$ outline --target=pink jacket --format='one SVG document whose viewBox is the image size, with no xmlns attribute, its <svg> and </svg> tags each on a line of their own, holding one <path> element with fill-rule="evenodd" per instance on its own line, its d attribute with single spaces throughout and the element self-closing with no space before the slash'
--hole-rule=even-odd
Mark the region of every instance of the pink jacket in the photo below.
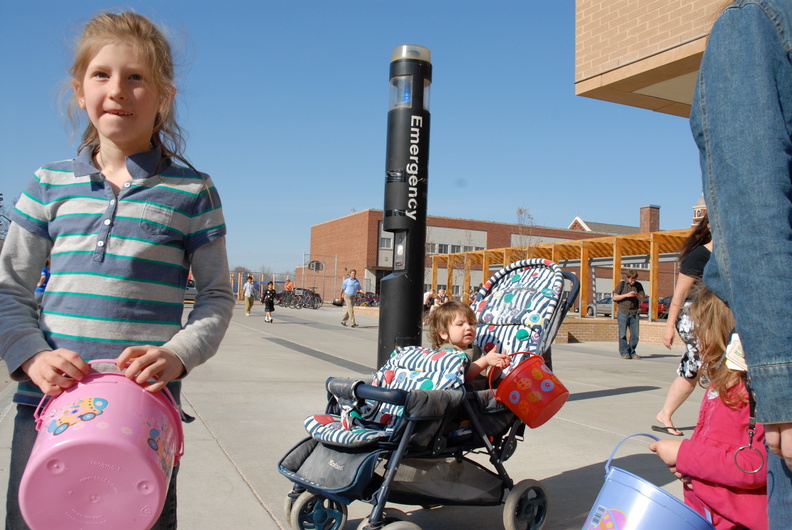
<svg viewBox="0 0 792 530">
<path fill-rule="evenodd" d="M 702 402 L 696 428 L 690 439 L 682 441 L 677 460 L 677 471 L 692 478 L 692 489 L 685 488 L 684 497 L 687 504 L 706 516 L 705 509 L 711 512 L 713 523 L 718 530 L 737 529 L 766 530 L 768 526 L 767 513 L 767 456 L 764 441 L 764 427 L 757 424 L 752 446 L 760 451 L 764 459 L 764 465 L 759 472 L 751 474 L 741 471 L 735 463 L 734 457 L 740 447 L 748 445 L 749 439 L 746 431 L 749 419 L 749 409 L 747 405 L 735 410 L 725 405 L 713 389 L 708 389 Z M 762 460 L 756 451 L 745 449 L 738 454 L 738 461 L 743 469 L 752 470 L 758 468 Z M 741 382 L 734 390 L 745 394 L 744 386 Z"/>
</svg>

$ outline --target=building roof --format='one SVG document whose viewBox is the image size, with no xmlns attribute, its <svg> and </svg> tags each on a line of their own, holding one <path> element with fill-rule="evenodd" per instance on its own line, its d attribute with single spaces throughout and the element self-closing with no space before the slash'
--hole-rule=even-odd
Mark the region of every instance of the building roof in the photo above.
<svg viewBox="0 0 792 530">
<path fill-rule="evenodd" d="M 579 217 L 577 217 L 569 224 L 568 229 L 614 235 L 621 235 L 636 234 L 640 232 L 640 228 L 638 227 L 585 221 Z"/>
</svg>

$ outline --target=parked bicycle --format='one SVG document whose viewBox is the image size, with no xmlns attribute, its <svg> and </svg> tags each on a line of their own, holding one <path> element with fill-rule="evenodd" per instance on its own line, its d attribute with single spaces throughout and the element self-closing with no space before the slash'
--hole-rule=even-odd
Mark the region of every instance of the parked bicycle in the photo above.
<svg viewBox="0 0 792 530">
<path fill-rule="evenodd" d="M 367 307 L 377 307 L 379 304 L 379 297 L 376 293 L 370 292 L 364 293 L 359 293 L 355 296 L 354 303 L 356 306 Z"/>
<path fill-rule="evenodd" d="M 313 290 L 302 288 L 297 288 L 292 291 L 286 291 L 282 292 L 278 300 L 278 305 L 289 308 L 300 309 L 304 307 L 313 309 L 317 309 L 322 306 L 323 301 L 320 295 Z"/>
</svg>

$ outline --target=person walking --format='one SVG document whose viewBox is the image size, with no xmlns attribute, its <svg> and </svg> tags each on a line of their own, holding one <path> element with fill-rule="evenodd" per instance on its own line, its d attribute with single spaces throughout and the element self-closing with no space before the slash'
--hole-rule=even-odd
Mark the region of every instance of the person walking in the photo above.
<svg viewBox="0 0 792 530">
<path fill-rule="evenodd" d="M 255 302 L 255 290 L 257 289 L 252 275 L 248 275 L 246 283 L 243 286 L 243 294 L 245 301 L 245 310 L 246 316 L 250 316 L 252 308 Z"/>
<path fill-rule="evenodd" d="M 344 280 L 341 289 L 341 296 L 345 303 L 345 311 L 341 321 L 342 326 L 346 326 L 349 320 L 351 327 L 357 327 L 354 312 L 354 298 L 356 294 L 362 291 L 360 282 L 356 278 L 356 270 L 352 269 L 349 274 L 349 277 Z"/>
<path fill-rule="evenodd" d="M 272 323 L 273 321 L 272 316 L 272 312 L 275 311 L 274 305 L 275 305 L 276 294 L 277 294 L 274 288 L 274 284 L 271 280 L 267 285 L 264 293 L 262 297 L 262 303 L 265 307 L 265 322 Z"/>
<path fill-rule="evenodd" d="M 685 241 L 680 252 L 680 269 L 674 294 L 670 304 L 665 332 L 663 338 L 663 344 L 670 350 L 677 332 L 685 345 L 685 351 L 682 356 L 677 371 L 678 376 L 670 386 L 663 407 L 655 417 L 662 425 L 652 425 L 653 430 L 676 436 L 683 436 L 682 432 L 674 427 L 672 415 L 691 394 L 695 388 L 698 379 L 701 362 L 699 354 L 699 341 L 695 333 L 695 323 L 689 314 L 692 303 L 691 290 L 700 279 L 711 254 L 713 246 L 709 223 L 706 213 Z"/>
<path fill-rule="evenodd" d="M 642 284 L 637 281 L 638 272 L 631 269 L 626 272 L 626 279 L 621 281 L 613 292 L 613 298 L 618 304 L 618 318 L 619 352 L 622 359 L 638 359 L 642 358 L 636 353 L 636 348 L 639 341 L 639 307 L 645 296 Z M 627 341 L 627 331 L 628 327 L 630 332 L 630 339 Z"/>
</svg>

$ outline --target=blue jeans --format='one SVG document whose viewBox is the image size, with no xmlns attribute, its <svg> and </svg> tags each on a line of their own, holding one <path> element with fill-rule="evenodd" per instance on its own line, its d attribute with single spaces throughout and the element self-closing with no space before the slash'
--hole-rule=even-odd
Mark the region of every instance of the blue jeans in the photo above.
<svg viewBox="0 0 792 530">
<path fill-rule="evenodd" d="M 618 319 L 619 347 L 619 352 L 622 357 L 631 357 L 636 354 L 636 348 L 639 341 L 639 314 L 629 314 L 618 312 L 617 321 Z M 630 331 L 630 338 L 628 342 L 627 338 L 627 332 L 628 326 Z"/>
<path fill-rule="evenodd" d="M 22 476 L 37 436 L 34 415 L 35 407 L 18 404 L 14 425 L 14 432 L 12 440 L 12 450 L 6 507 L 6 530 L 25 530 L 29 528 L 22 517 L 18 501 L 18 492 Z M 163 510 L 158 520 L 151 530 L 176 530 L 177 516 L 177 496 L 176 481 L 179 465 L 174 467 Z"/>
<path fill-rule="evenodd" d="M 792 2 L 777 0 L 742 0 L 724 10 L 712 29 L 701 65 L 690 118 L 691 129 L 699 149 L 704 191 L 714 243 L 713 253 L 702 278 L 709 289 L 729 304 L 733 311 L 757 401 L 757 421 L 764 423 L 792 423 L 792 319 L 788 306 L 792 291 L 792 142 L 789 135 L 792 117 L 792 69 L 787 52 L 792 46 Z M 776 469 L 769 492 L 769 516 L 771 529 L 792 528 L 792 474 Z M 784 464 L 771 456 L 770 472 Z"/>
<path fill-rule="evenodd" d="M 783 459 L 769 452 L 768 449 L 768 513 L 770 516 L 770 529 L 775 530 L 787 530 L 792 528 L 792 513 L 790 513 L 790 506 L 792 506 L 792 490 L 789 486 L 792 481 L 792 473 L 786 465 Z"/>
</svg>

